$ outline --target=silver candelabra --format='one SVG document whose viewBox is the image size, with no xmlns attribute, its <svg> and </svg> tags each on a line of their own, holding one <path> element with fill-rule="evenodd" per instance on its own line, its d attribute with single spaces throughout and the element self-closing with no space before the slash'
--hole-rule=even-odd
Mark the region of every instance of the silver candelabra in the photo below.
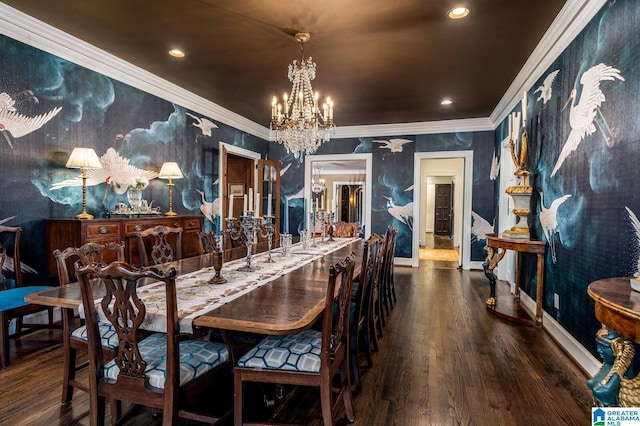
<svg viewBox="0 0 640 426">
<path fill-rule="evenodd" d="M 234 218 L 226 218 L 230 238 L 235 241 L 244 239 L 247 250 L 246 262 L 245 266 L 238 268 L 238 271 L 249 272 L 255 271 L 251 264 L 252 250 L 253 242 L 262 219 L 259 217 L 253 217 L 253 211 L 249 211 L 244 215 L 239 217 L 237 228 L 234 223 Z"/>
<path fill-rule="evenodd" d="M 266 235 L 261 233 L 260 235 L 267 238 L 268 247 L 267 258 L 265 263 L 274 263 L 274 260 L 272 258 L 271 253 L 273 241 L 273 234 L 274 216 L 266 215 L 262 217 L 262 223 L 266 230 Z"/>
</svg>

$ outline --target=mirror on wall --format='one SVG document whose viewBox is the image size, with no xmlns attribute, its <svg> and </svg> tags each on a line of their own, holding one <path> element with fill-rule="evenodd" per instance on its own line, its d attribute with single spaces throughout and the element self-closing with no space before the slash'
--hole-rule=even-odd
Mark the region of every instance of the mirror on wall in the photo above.
<svg viewBox="0 0 640 426">
<path fill-rule="evenodd" d="M 362 223 L 363 215 L 363 184 L 359 182 L 355 182 L 353 183 L 337 183 L 335 186 L 335 192 L 337 195 L 337 202 L 336 221 Z"/>
<path fill-rule="evenodd" d="M 333 160 L 331 161 L 312 161 L 311 166 L 311 193 L 310 205 L 312 209 L 318 208 L 326 211 L 335 213 L 334 221 L 340 221 L 356 223 L 360 226 L 364 225 L 365 185 L 366 169 L 364 160 Z"/>
</svg>

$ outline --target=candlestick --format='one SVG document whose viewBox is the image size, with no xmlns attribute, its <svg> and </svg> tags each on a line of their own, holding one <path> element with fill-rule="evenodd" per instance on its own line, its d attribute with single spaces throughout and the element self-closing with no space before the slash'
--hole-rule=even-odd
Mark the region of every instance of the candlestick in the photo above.
<svg viewBox="0 0 640 426">
<path fill-rule="evenodd" d="M 513 139 L 512 126 L 512 114 L 509 114 L 508 121 L 508 136 L 511 141 Z"/>
<path fill-rule="evenodd" d="M 228 218 L 231 219 L 233 216 L 233 210 L 234 196 L 232 193 L 229 198 L 228 214 Z"/>
<path fill-rule="evenodd" d="M 253 188 L 249 188 L 248 203 L 248 211 L 253 211 Z"/>
<path fill-rule="evenodd" d="M 268 195 L 268 196 L 267 216 L 271 216 L 272 214 L 272 195 L 270 192 Z"/>
<path fill-rule="evenodd" d="M 256 216 L 260 216 L 262 213 L 260 203 L 261 199 L 260 198 L 260 193 L 256 192 L 255 201 L 255 211 L 254 215 Z"/>
<path fill-rule="evenodd" d="M 243 216 L 246 216 L 247 214 L 247 196 L 245 193 L 243 196 Z"/>
</svg>

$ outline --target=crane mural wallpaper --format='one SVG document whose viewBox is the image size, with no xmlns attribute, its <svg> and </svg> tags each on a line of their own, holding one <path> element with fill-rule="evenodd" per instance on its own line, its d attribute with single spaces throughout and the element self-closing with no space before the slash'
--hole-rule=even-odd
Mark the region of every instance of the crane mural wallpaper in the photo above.
<svg viewBox="0 0 640 426">
<path fill-rule="evenodd" d="M 45 263 L 43 218 L 73 217 L 80 209 L 82 196 L 76 170 L 64 166 L 74 146 L 94 147 L 104 168 L 89 174 L 86 210 L 102 218 L 120 202 L 126 202 L 126 182 L 134 176 L 150 179 L 143 197 L 167 212 L 167 182 L 156 178 L 163 161 L 177 161 L 185 176 L 174 185 L 173 208 L 179 214 L 203 214 L 206 230 L 220 210 L 218 160 L 220 141 L 260 153 L 263 158 L 281 160 L 281 203 L 288 228 L 295 235 L 304 225 L 304 161 L 286 153 L 283 147 L 234 128 L 229 125 L 13 39 L 0 34 L 0 199 L 0 223 L 25 228 L 22 239 L 25 280 L 35 282 L 44 276 Z M 638 275 L 640 260 L 640 197 L 634 187 L 640 179 L 640 68 L 640 38 L 636 37 L 640 19 L 640 4 L 631 0 L 607 2 L 574 40 L 527 89 L 530 185 L 534 187 L 529 224 L 533 237 L 547 242 L 544 310 L 597 358 L 594 336 L 599 326 L 585 288 L 594 280 L 607 277 Z M 398 227 L 396 257 L 412 257 L 414 182 L 414 154 L 422 152 L 473 151 L 471 261 L 484 261 L 484 237 L 498 222 L 499 164 L 511 159 L 499 157 L 501 143 L 507 133 L 507 118 L 490 131 L 359 137 L 332 140 L 322 145 L 316 154 L 371 153 L 373 158 L 371 232 L 382 234 L 389 224 Z M 521 270 L 526 293 L 535 298 L 535 261 L 525 256 Z M 560 296 L 560 308 L 553 308 L 554 293 Z"/>
<path fill-rule="evenodd" d="M 527 92 L 528 103 L 531 185 L 535 188 L 531 209 L 534 213 L 529 222 L 533 236 L 547 242 L 544 309 L 581 343 L 595 353 L 594 336 L 600 325 L 593 314 L 594 306 L 586 291 L 589 284 L 597 279 L 619 276 L 633 276 L 638 273 L 638 223 L 634 213 L 640 211 L 640 198 L 635 190 L 640 174 L 637 164 L 639 159 L 640 126 L 637 118 L 640 110 L 640 75 L 637 64 L 640 58 L 640 42 L 633 34 L 640 23 L 640 6 L 634 1 L 619 0 L 606 3 L 586 27 Z M 535 278 L 535 264 L 528 260 L 524 272 L 530 278 Z M 553 307 L 554 292 L 560 296 L 559 310 Z M 526 291 L 531 295 L 535 294 L 533 279 Z M 496 139 L 506 134 L 504 121 Z"/>
</svg>

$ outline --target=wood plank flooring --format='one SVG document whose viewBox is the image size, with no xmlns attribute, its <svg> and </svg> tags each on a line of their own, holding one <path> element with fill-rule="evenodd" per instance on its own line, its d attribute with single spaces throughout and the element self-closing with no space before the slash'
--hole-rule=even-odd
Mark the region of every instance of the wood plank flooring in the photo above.
<svg viewBox="0 0 640 426">
<path fill-rule="evenodd" d="M 488 313 L 483 304 L 488 295 L 488 285 L 482 271 L 461 271 L 451 262 L 421 261 L 419 268 L 396 267 L 395 278 L 398 301 L 385 328 L 379 353 L 374 354 L 374 368 L 364 370 L 362 393 L 355 397 L 356 425 L 518 425 L 529 426 L 553 424 L 584 425 L 590 422 L 591 397 L 585 383 L 587 377 L 557 346 L 544 330 L 506 322 Z M 72 405 L 60 406 L 62 363 L 60 331 L 42 331 L 25 337 L 16 345 L 12 344 L 12 365 L 0 371 L 0 425 L 87 425 L 88 401 L 85 394 L 77 390 Z M 303 392 L 291 409 L 284 409 L 280 421 L 320 425 L 319 398 L 313 391 Z M 131 425 L 160 425 L 161 418 L 144 411 L 127 423 Z M 505 283 L 498 286 L 499 297 L 510 297 Z M 262 413 L 261 400 L 257 399 L 250 413 Z M 347 424 L 343 415 L 338 424 Z M 226 389 L 232 394 L 232 386 Z"/>
</svg>

